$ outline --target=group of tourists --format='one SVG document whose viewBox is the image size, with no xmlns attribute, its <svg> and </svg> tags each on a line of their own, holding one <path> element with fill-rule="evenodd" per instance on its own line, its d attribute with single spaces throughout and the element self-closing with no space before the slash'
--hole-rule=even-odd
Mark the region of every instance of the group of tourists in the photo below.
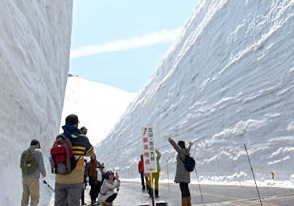
<svg viewBox="0 0 294 206">
<path fill-rule="evenodd" d="M 119 176 L 111 171 L 105 172 L 103 162 L 101 165 L 96 159 L 93 148 L 87 136 L 86 137 L 87 131 L 86 127 L 78 128 L 79 120 L 77 115 L 72 114 L 66 117 L 64 126 L 62 126 L 63 132 L 62 134 L 58 135 L 51 150 L 50 151 L 51 155 L 50 159 L 52 172 L 55 173 L 55 186 L 54 193 L 55 195 L 54 206 L 80 206 L 80 201 L 85 205 L 84 196 L 84 190 L 87 183 L 87 177 L 89 177 L 89 183 L 91 187 L 90 193 L 92 205 L 93 204 L 97 203 L 103 206 L 107 206 L 112 205 L 113 200 L 117 197 L 117 191 L 120 185 Z M 40 195 L 39 179 L 41 174 L 44 179 L 46 176 L 46 171 L 44 165 L 43 156 L 41 150 L 41 145 L 39 141 L 35 139 L 30 142 L 30 147 L 22 153 L 20 160 L 20 165 L 22 172 L 23 193 L 22 195 L 21 206 L 27 206 L 30 199 L 30 206 L 38 206 Z M 90 161 L 88 164 L 84 157 L 90 157 Z"/>
<path fill-rule="evenodd" d="M 111 171 L 105 171 L 104 164 L 99 162 L 96 158 L 93 147 L 86 136 L 87 132 L 87 128 L 83 127 L 79 129 L 78 127 L 79 121 L 77 115 L 72 114 L 66 117 L 64 127 L 62 125 L 63 133 L 58 135 L 50 151 L 51 155 L 50 159 L 52 172 L 55 173 L 55 187 L 54 191 L 55 197 L 54 206 L 77 206 L 85 204 L 84 195 L 84 191 L 89 181 L 90 188 L 91 205 L 98 204 L 104 206 L 111 205 L 117 196 L 120 185 L 119 176 Z M 20 163 L 22 171 L 23 194 L 22 195 L 21 206 L 27 206 L 31 197 L 31 206 L 37 206 L 39 202 L 40 192 L 39 179 L 41 174 L 44 179 L 46 176 L 46 171 L 44 165 L 43 156 L 41 150 L 41 144 L 37 139 L 33 139 L 30 144 L 30 148 L 22 152 Z M 189 154 L 192 142 L 186 148 L 184 140 L 177 143 L 168 134 L 168 140 L 177 153 L 177 161 L 176 172 L 174 182 L 179 183 L 182 200 L 182 206 L 191 206 L 191 197 L 188 184 L 190 183 L 190 171 L 187 171 L 184 160 Z M 155 148 L 156 155 L 157 171 L 150 173 L 145 172 L 144 167 L 144 156 L 140 155 L 140 160 L 138 164 L 138 170 L 141 176 L 142 191 L 147 190 L 150 197 L 159 198 L 159 180 L 161 168 L 160 163 L 161 153 Z M 91 157 L 89 162 L 83 157 Z"/>
</svg>

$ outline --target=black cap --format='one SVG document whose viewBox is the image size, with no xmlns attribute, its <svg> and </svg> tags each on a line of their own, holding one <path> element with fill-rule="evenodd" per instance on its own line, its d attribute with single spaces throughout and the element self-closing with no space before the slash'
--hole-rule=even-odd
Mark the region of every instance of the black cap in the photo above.
<svg viewBox="0 0 294 206">
<path fill-rule="evenodd" d="M 185 142 L 181 140 L 177 142 L 179 143 L 178 144 L 181 148 L 185 148 Z"/>
<path fill-rule="evenodd" d="M 68 125 L 73 125 L 79 123 L 78 116 L 74 114 L 70 114 L 72 115 L 68 115 L 65 120 L 65 124 Z"/>
<path fill-rule="evenodd" d="M 30 145 L 33 146 L 38 145 L 36 144 L 40 144 L 40 143 L 37 139 L 34 139 L 32 140 Z"/>
</svg>

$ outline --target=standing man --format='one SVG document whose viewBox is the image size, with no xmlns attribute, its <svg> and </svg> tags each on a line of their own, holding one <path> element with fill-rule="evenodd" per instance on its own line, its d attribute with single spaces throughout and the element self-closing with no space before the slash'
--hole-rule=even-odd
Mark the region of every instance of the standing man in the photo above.
<svg viewBox="0 0 294 206">
<path fill-rule="evenodd" d="M 84 169 L 85 171 L 84 162 L 84 156 L 89 156 L 93 154 L 93 147 L 90 143 L 87 137 L 83 133 L 81 136 L 81 132 L 78 128 L 78 122 L 79 124 L 78 116 L 74 114 L 70 114 L 72 115 L 67 116 L 65 120 L 65 124 L 62 128 L 64 131 L 64 135 L 68 137 L 71 142 L 73 150 L 74 157 L 76 158 L 77 162 L 75 169 L 71 173 L 64 175 L 60 174 L 56 174 L 55 183 L 55 206 L 64 206 L 67 204 L 70 206 L 79 206 L 84 182 Z"/>
<path fill-rule="evenodd" d="M 145 190 L 145 186 L 144 177 L 145 179 L 144 174 L 144 166 L 143 155 L 141 155 L 140 158 L 140 160 L 138 164 L 138 170 L 140 174 L 141 178 L 142 191 L 143 190 Z M 146 183 L 147 185 L 147 182 Z"/>
<path fill-rule="evenodd" d="M 46 172 L 44 167 L 43 156 L 40 149 L 41 148 L 39 140 L 33 139 L 31 142 L 29 149 L 25 150 L 22 154 L 20 162 L 20 166 L 22 170 L 22 174 L 23 192 L 22 197 L 21 206 L 27 206 L 29 202 L 29 198 L 31 195 L 31 206 L 37 206 L 39 202 L 40 193 L 39 184 L 40 172 L 42 175 L 44 179 L 46 175 Z"/>
</svg>

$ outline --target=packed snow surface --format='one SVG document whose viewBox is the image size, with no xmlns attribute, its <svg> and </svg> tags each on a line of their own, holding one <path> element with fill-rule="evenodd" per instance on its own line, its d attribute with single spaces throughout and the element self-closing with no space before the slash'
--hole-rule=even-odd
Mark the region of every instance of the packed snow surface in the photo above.
<svg viewBox="0 0 294 206">
<path fill-rule="evenodd" d="M 2 152 L 0 159 L 1 166 L 0 177 L 0 201 L 9 206 L 19 205 L 22 191 L 19 161 L 21 152 L 28 147 L 31 139 L 35 138 L 40 139 L 46 165 L 48 183 L 54 187 L 54 177 L 50 172 L 48 161 L 49 149 L 64 120 L 66 113 L 78 113 L 82 124 L 88 126 L 90 140 L 94 143 L 99 142 L 95 150 L 100 161 L 104 162 L 108 169 L 113 169 L 119 172 L 122 178 L 138 178 L 137 165 L 142 149 L 141 127 L 153 126 L 156 146 L 162 152 L 161 167 L 161 180 L 173 178 L 175 170 L 175 152 L 166 140 L 169 133 L 176 140 L 194 141 L 191 153 L 197 160 L 196 168 L 201 182 L 252 184 L 252 177 L 244 145 L 246 145 L 258 183 L 268 185 L 293 186 L 294 179 L 292 162 L 294 151 L 293 143 L 294 139 L 293 101 L 294 97 L 294 2 L 287 0 L 267 0 L 257 1 L 201 0 L 183 31 L 150 80 L 131 104 L 125 112 L 116 110 L 113 118 L 119 119 L 113 129 L 114 121 L 101 125 L 101 120 L 93 117 L 99 115 L 107 122 L 106 114 L 111 117 L 112 113 L 105 112 L 115 107 L 110 104 L 106 107 L 104 101 L 114 101 L 102 94 L 101 102 L 97 104 L 97 110 L 91 109 L 98 98 L 93 96 L 104 92 L 92 89 L 98 85 L 91 83 L 82 90 L 85 80 L 77 79 L 77 85 L 68 82 L 67 95 L 65 91 L 69 62 L 69 54 L 72 16 L 72 0 L 64 0 L 62 4 L 49 0 L 33 0 L 28 4 L 18 0 L 3 0 L 0 9 L 3 18 L 0 19 L 1 32 L 0 41 L 0 67 L 2 72 L 0 79 L 2 84 L 0 104 Z M 52 205 L 52 193 L 48 187 L 41 185 L 41 205 Z M 126 108 L 128 102 L 135 96 L 121 91 L 104 88 L 117 93 L 124 100 L 122 110 Z M 77 105 L 86 103 L 85 111 L 80 111 Z M 74 87 L 81 84 L 81 88 L 70 89 Z M 62 109 L 65 95 L 65 105 L 63 113 Z"/>
<path fill-rule="evenodd" d="M 161 179 L 172 178 L 175 172 L 175 152 L 166 139 L 169 133 L 175 141 L 182 140 L 195 142 L 190 152 L 196 159 L 198 175 L 201 182 L 241 182 L 252 181 L 252 176 L 244 145 L 245 143 L 257 181 L 270 185 L 274 181 L 282 181 L 282 186 L 286 186 L 292 183 L 294 167 L 293 163 L 294 147 L 294 131 L 293 127 L 294 105 L 294 2 L 287 0 L 248 1 L 210 0 L 202 0 L 197 7 L 174 46 L 168 53 L 147 85 L 140 93 L 111 133 L 96 149 L 99 158 L 111 169 L 118 170 L 122 177 L 128 178 L 137 177 L 137 164 L 143 149 L 141 128 L 147 126 L 153 127 L 156 147 L 162 152 L 161 167 Z"/>
<path fill-rule="evenodd" d="M 28 1 L 14 0 L 1 0 L 0 13 L 1 13 L 0 24 L 0 69 L 1 95 L 0 102 L 1 108 L 0 112 L 1 122 L 0 126 L 1 150 L 2 155 L 0 157 L 1 168 L 0 173 L 0 199 L 1 205 L 15 206 L 20 204 L 22 189 L 21 173 L 19 160 L 22 151 L 28 148 L 32 139 L 35 138 L 40 140 L 44 156 L 45 162 L 48 163 L 48 159 L 49 149 L 55 136 L 59 130 L 66 84 L 69 66 L 69 59 L 72 19 L 72 0 L 63 0 L 62 3 L 51 0 L 32 0 Z M 49 173 L 49 164 L 46 164 L 47 173 Z"/>
</svg>

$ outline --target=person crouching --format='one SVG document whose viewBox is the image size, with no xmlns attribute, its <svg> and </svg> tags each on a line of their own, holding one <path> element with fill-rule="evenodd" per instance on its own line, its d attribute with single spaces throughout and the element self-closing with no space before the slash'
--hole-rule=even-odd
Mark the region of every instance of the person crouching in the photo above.
<svg viewBox="0 0 294 206">
<path fill-rule="evenodd" d="M 98 196 L 98 202 L 103 206 L 113 205 L 112 204 L 112 203 L 117 196 L 118 193 L 114 191 L 117 187 L 117 192 L 120 185 L 120 182 L 118 174 L 117 173 L 114 179 L 114 173 L 111 171 L 107 171 L 105 174 L 105 178 L 101 187 L 100 192 Z"/>
</svg>

